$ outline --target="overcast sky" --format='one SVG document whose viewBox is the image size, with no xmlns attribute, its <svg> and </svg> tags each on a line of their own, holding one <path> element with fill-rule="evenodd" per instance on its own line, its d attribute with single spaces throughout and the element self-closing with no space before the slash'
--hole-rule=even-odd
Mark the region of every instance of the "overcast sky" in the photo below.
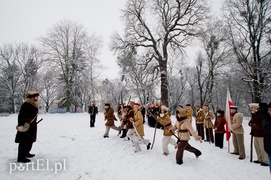
<svg viewBox="0 0 271 180">
<path fill-rule="evenodd" d="M 104 65 L 108 67 L 107 74 L 110 76 L 107 78 L 117 77 L 118 69 L 116 62 L 116 57 L 110 52 L 108 47 L 109 39 L 113 32 L 116 31 L 121 32 L 124 25 L 121 21 L 121 11 L 125 6 L 126 0 L 0 0 L 0 46 L 6 43 L 22 42 L 34 44 L 37 43 L 36 38 L 45 35 L 48 30 L 55 24 L 62 20 L 67 19 L 75 21 L 78 23 L 83 25 L 87 30 L 89 34 L 95 33 L 97 36 L 101 36 L 103 41 L 103 48 L 99 57 Z M 221 0 L 209 0 L 214 2 L 216 9 L 219 5 Z"/>
</svg>

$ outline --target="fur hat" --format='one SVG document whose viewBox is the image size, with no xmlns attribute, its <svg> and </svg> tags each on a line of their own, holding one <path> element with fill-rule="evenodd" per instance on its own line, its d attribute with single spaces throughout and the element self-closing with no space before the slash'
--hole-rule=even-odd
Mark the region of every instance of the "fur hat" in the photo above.
<svg viewBox="0 0 271 180">
<path fill-rule="evenodd" d="M 187 117 L 187 113 L 185 109 L 182 109 L 177 112 L 179 113 L 181 118 L 183 117 Z"/>
<path fill-rule="evenodd" d="M 217 113 L 221 114 L 219 115 L 224 115 L 225 114 L 223 110 L 217 110 Z"/>
<path fill-rule="evenodd" d="M 31 98 L 37 96 L 39 96 L 39 92 L 37 91 L 28 91 L 27 94 L 27 98 Z"/>
</svg>

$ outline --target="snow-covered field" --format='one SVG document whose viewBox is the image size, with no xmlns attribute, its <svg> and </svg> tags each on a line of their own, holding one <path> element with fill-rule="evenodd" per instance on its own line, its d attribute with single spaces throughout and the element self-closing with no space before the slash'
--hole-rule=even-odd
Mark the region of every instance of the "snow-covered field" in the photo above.
<svg viewBox="0 0 271 180">
<path fill-rule="evenodd" d="M 15 127 L 17 124 L 17 114 L 12 115 L 5 117 L 0 117 L 1 146 L 0 153 L 1 162 L 0 167 L 1 171 L 0 176 L 0 180 L 15 179 L 54 179 L 73 180 L 77 179 L 106 180 L 146 180 L 154 179 L 157 180 L 187 180 L 206 180 L 223 179 L 235 180 L 248 179 L 266 180 L 271 178 L 268 167 L 263 167 L 257 164 L 249 162 L 250 130 L 247 124 L 248 120 L 247 117 L 244 122 L 245 134 L 245 145 L 247 157 L 245 160 L 239 160 L 237 156 L 229 154 L 227 148 L 227 144 L 225 141 L 223 150 L 206 142 L 201 143 L 197 142 L 192 138 L 190 144 L 201 150 L 203 154 L 197 159 L 194 154 L 187 152 L 184 153 L 184 165 L 177 165 L 175 162 L 175 155 L 176 151 L 173 146 L 169 147 L 171 153 L 167 157 L 162 155 L 162 130 L 157 130 L 155 143 L 152 150 L 147 150 L 145 145 L 141 145 L 142 152 L 138 153 L 134 153 L 134 149 L 130 141 L 125 141 L 117 136 L 117 131 L 111 130 L 107 139 L 103 139 L 104 127 L 103 113 L 99 113 L 96 121 L 95 128 L 89 128 L 89 115 L 85 113 L 65 114 L 39 114 L 39 118 L 45 119 L 38 126 L 38 141 L 33 145 L 32 152 L 36 154 L 31 163 L 25 164 L 16 163 L 17 151 L 17 144 L 13 143 L 16 132 Z M 145 125 L 145 138 L 152 141 L 153 137 L 154 129 Z M 256 154 L 254 153 L 254 160 L 256 160 Z M 231 151 L 234 150 L 231 143 Z M 119 125 L 118 121 L 115 125 Z"/>
</svg>

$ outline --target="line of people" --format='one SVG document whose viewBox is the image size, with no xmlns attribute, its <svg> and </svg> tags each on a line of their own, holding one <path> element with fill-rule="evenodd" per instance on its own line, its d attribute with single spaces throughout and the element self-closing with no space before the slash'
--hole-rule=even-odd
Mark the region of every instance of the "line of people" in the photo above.
<svg viewBox="0 0 271 180">
<path fill-rule="evenodd" d="M 224 134 L 226 133 L 225 126 L 227 122 L 225 118 L 225 111 L 218 109 L 215 114 L 211 111 L 208 104 L 204 104 L 202 108 L 199 104 L 195 108 L 195 118 L 196 132 L 192 126 L 192 121 L 193 109 L 190 104 L 186 104 L 186 108 L 179 104 L 176 114 L 176 123 L 172 125 L 171 116 L 168 108 L 164 106 L 152 104 L 148 106 L 146 112 L 144 106 L 132 101 L 127 105 L 122 104 L 118 106 L 117 116 L 121 123 L 121 127 L 117 127 L 113 124 L 116 119 L 114 116 L 114 112 L 109 103 L 105 103 L 105 109 L 104 113 L 106 129 L 104 135 L 106 139 L 110 129 L 114 129 L 120 133 L 122 133 L 121 138 L 125 138 L 125 137 L 133 143 L 135 147 L 135 152 L 141 151 L 141 148 L 139 144 L 145 144 L 149 150 L 150 148 L 151 142 L 144 138 L 145 111 L 149 126 L 158 128 L 163 129 L 162 149 L 165 156 L 169 155 L 168 145 L 172 145 L 176 148 L 178 148 L 176 155 L 176 164 L 182 164 L 183 155 L 184 149 L 193 153 L 198 157 L 202 153 L 197 149 L 191 146 L 188 142 L 191 135 L 196 139 L 194 140 L 209 142 L 222 149 L 224 141 Z M 264 136 L 271 138 L 270 137 L 271 131 L 269 130 L 271 111 L 271 102 L 269 105 L 265 104 L 265 111 L 256 102 L 249 105 L 251 113 L 251 119 L 249 122 L 249 126 L 251 126 L 251 131 L 250 135 L 254 137 L 254 146 L 258 159 L 252 162 L 265 166 L 269 165 L 271 148 L 269 143 Z M 241 160 L 246 158 L 244 139 L 243 114 L 238 111 L 238 106 L 230 106 L 231 120 L 230 127 L 234 149 L 231 154 L 240 156 L 237 158 Z M 173 136 L 178 137 L 178 142 L 172 137 Z"/>
</svg>

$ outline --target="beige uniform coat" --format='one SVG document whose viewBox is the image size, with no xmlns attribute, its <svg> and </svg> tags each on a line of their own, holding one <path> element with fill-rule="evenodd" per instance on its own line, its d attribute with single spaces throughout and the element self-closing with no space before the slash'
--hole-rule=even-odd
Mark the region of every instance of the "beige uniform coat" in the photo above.
<svg viewBox="0 0 271 180">
<path fill-rule="evenodd" d="M 160 124 L 164 127 L 164 130 L 163 135 L 166 136 L 170 136 L 173 134 L 168 130 L 172 127 L 171 120 L 169 113 L 167 113 L 163 116 L 165 117 L 158 117 L 157 119 Z"/>
<path fill-rule="evenodd" d="M 189 120 L 190 119 L 186 119 L 181 121 L 176 121 L 175 125 L 170 129 L 173 131 L 179 130 L 178 131 L 178 136 L 180 140 L 186 140 L 186 141 L 190 140 L 190 132 L 195 139 L 196 140 L 201 140 L 201 137 L 197 135 L 197 134 L 193 128 Z M 185 132 L 181 132 L 179 131 L 184 131 L 187 130 L 189 130 Z"/>
<path fill-rule="evenodd" d="M 214 119 L 214 115 L 212 111 L 207 111 L 209 112 L 205 112 L 204 117 L 204 128 L 213 128 L 213 124 L 212 120 Z"/>
<path fill-rule="evenodd" d="M 231 127 L 230 125 L 232 131 L 237 134 L 244 134 L 244 130 L 242 125 L 243 121 L 243 114 L 241 113 L 236 113 L 232 118 L 232 122 Z"/>
<path fill-rule="evenodd" d="M 142 137 L 144 136 L 144 131 L 143 120 L 143 116 L 141 112 L 139 111 L 135 112 L 134 111 L 134 115 L 133 122 L 135 127 L 139 135 Z M 135 135 L 138 136 L 136 132 L 135 131 Z"/>
</svg>

